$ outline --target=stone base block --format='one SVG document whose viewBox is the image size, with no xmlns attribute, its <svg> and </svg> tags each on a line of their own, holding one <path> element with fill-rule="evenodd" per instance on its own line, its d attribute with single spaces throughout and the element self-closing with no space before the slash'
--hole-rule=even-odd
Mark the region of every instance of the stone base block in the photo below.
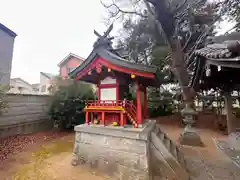
<svg viewBox="0 0 240 180">
<path fill-rule="evenodd" d="M 141 129 L 131 128 L 124 128 L 106 127 L 86 125 L 80 125 L 75 127 L 76 136 L 75 141 L 75 145 L 73 153 L 73 158 L 72 165 L 83 164 L 83 163 L 87 165 L 91 168 L 95 168 L 100 170 L 106 174 L 120 180 L 149 180 L 149 171 L 148 156 L 149 154 L 148 149 L 150 133 L 153 128 L 150 124 L 145 126 Z"/>
<path fill-rule="evenodd" d="M 181 135 L 179 139 L 181 145 L 195 146 L 204 147 L 204 143 L 202 141 L 200 137 L 197 133 L 197 132 L 192 130 L 192 131 L 187 130 L 189 131 L 184 131 Z"/>
</svg>

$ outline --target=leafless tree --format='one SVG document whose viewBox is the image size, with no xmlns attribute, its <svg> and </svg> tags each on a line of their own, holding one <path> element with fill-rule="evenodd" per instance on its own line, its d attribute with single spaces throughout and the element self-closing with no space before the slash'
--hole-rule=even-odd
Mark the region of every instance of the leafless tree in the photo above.
<svg viewBox="0 0 240 180">
<path fill-rule="evenodd" d="M 203 6 L 206 2 L 206 0 L 139 0 L 106 0 L 101 3 L 108 9 L 110 13 L 110 17 L 118 18 L 127 15 L 135 15 L 135 19 L 138 16 L 144 17 L 146 16 L 150 16 L 156 20 L 158 28 L 160 33 L 164 35 L 171 49 L 172 70 L 180 85 L 182 90 L 183 99 L 188 102 L 191 102 L 195 94 L 194 90 L 189 86 L 189 81 L 190 75 L 187 69 L 188 61 L 191 57 L 191 53 L 201 45 L 205 39 L 208 33 L 212 31 L 211 26 L 209 26 L 209 22 L 213 23 L 206 18 L 212 12 L 209 7 L 209 14 L 207 14 L 207 6 Z M 196 22 L 196 14 L 199 21 L 200 17 L 205 18 L 203 22 Z M 198 7 L 204 7 L 200 10 L 203 12 L 197 13 L 196 11 Z"/>
</svg>

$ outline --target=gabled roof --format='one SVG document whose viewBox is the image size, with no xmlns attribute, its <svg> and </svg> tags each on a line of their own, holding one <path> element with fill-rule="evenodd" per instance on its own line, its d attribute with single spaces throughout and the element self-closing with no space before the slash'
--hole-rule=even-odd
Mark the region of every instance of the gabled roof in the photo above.
<svg viewBox="0 0 240 180">
<path fill-rule="evenodd" d="M 95 49 L 94 49 L 85 61 L 78 67 L 70 73 L 70 77 L 74 77 L 82 70 L 98 57 L 101 57 L 106 60 L 110 62 L 115 65 L 123 67 L 130 69 L 132 69 L 143 72 L 154 73 L 154 74 L 157 73 L 158 69 L 158 67 L 141 64 L 134 63 L 126 60 L 118 56 L 112 52 L 106 49 L 102 48 L 97 48 Z"/>
<path fill-rule="evenodd" d="M 95 31 L 94 33 L 98 36 L 98 40 L 94 43 L 92 51 L 85 61 L 82 62 L 79 66 L 69 73 L 69 76 L 77 80 L 81 80 L 92 83 L 98 83 L 98 78 L 94 78 L 99 75 L 90 73 L 92 69 L 96 69 L 97 74 L 98 72 L 98 65 L 101 65 L 106 68 L 109 68 L 116 72 L 115 74 L 121 74 L 121 76 L 128 79 L 128 84 L 132 80 L 128 74 L 134 74 L 139 82 L 143 83 L 147 86 L 157 86 L 160 84 L 160 80 L 158 76 L 159 74 L 159 70 L 157 66 L 151 66 L 140 64 L 135 63 L 123 58 L 123 57 L 127 57 L 127 53 L 123 53 L 123 49 L 114 49 L 112 45 L 112 41 L 113 37 L 110 37 L 109 34 L 112 29 L 112 24 L 105 33 L 101 35 Z"/>
<path fill-rule="evenodd" d="M 70 53 L 57 65 L 60 66 L 68 62 L 68 60 L 72 57 L 79 59 L 80 61 L 84 61 L 85 59 L 84 58 L 77 55 L 73 53 Z"/>
<path fill-rule="evenodd" d="M 33 86 L 31 84 L 21 78 L 14 78 L 10 79 L 13 81 L 17 81 L 17 80 L 21 81 L 26 84 L 30 86 Z"/>
<path fill-rule="evenodd" d="M 17 34 L 2 24 L 0 22 L 0 29 L 1 29 L 5 32 L 11 36 L 15 38 L 17 35 Z"/>
<path fill-rule="evenodd" d="M 240 68 L 240 56 L 238 52 L 240 52 L 240 41 L 235 40 L 231 40 L 229 41 L 225 41 L 220 44 L 221 43 L 217 44 L 218 43 L 208 45 L 205 47 L 201 49 L 199 49 L 194 52 L 196 56 L 197 55 L 206 58 L 208 64 L 214 65 L 216 66 L 220 66 L 232 68 Z"/>
<path fill-rule="evenodd" d="M 42 72 L 39 73 L 46 77 L 50 79 L 51 78 L 55 77 L 56 75 L 48 73 Z"/>
</svg>

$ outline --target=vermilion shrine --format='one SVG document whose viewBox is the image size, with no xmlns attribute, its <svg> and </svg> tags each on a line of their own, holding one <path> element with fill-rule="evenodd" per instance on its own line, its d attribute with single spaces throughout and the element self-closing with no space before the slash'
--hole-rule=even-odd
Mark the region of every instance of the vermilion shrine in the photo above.
<svg viewBox="0 0 240 180">
<path fill-rule="evenodd" d="M 98 99 L 93 101 L 87 101 L 85 109 L 86 115 L 86 123 L 74 127 L 76 135 L 73 153 L 72 165 L 86 164 L 92 168 L 96 168 L 113 177 L 120 180 L 144 179 L 149 180 L 153 178 L 178 179 L 187 180 L 189 177 L 185 169 L 185 164 L 184 159 L 178 148 L 167 136 L 153 120 L 147 120 L 148 115 L 147 108 L 147 86 L 160 87 L 160 82 L 158 75 L 158 68 L 134 63 L 126 60 L 120 50 L 112 48 L 111 38 L 107 37 L 113 27 L 111 26 L 102 36 L 95 32 L 99 37 L 95 43 L 92 51 L 86 60 L 70 74 L 72 78 L 97 85 L 97 93 Z M 136 92 L 136 100 L 127 99 L 125 95 L 130 91 L 129 85 L 135 86 Z M 95 114 L 100 125 L 92 125 L 92 121 L 95 124 Z M 162 168 L 168 169 L 165 174 L 159 172 Z M 112 124 L 128 128 L 117 128 L 109 125 Z M 172 170 L 172 168 L 177 169 L 177 178 Z M 158 167 L 156 170 L 151 167 Z"/>
<path fill-rule="evenodd" d="M 119 50 L 114 50 L 111 44 L 111 38 L 106 37 L 112 29 L 112 25 L 102 37 L 96 31 L 95 33 L 100 37 L 94 45 L 94 48 L 86 60 L 70 74 L 75 80 L 79 80 L 98 85 L 97 86 L 97 94 L 98 100 L 91 101 L 87 101 L 85 109 L 86 115 L 86 123 L 93 123 L 94 119 L 94 114 L 98 114 L 98 119 L 101 125 L 109 125 L 114 122 L 119 124 L 121 127 L 131 123 L 135 127 L 142 127 L 143 121 L 148 117 L 147 106 L 147 86 L 159 87 L 160 85 L 157 75 L 158 71 L 157 67 L 133 63 L 123 58 Z M 133 101 L 125 99 L 125 94 L 129 92 L 129 85 L 135 86 L 136 90 L 136 101 Z"/>
</svg>

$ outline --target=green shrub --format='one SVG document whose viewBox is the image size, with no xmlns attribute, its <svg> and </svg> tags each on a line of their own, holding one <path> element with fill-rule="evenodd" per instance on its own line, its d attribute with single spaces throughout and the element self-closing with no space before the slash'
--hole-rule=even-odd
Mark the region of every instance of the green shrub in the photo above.
<svg viewBox="0 0 240 180">
<path fill-rule="evenodd" d="M 57 88 L 53 88 L 57 90 L 55 90 L 52 98 L 51 105 L 49 111 L 49 113 L 55 124 L 56 125 L 62 130 L 71 128 L 75 125 L 84 123 L 85 116 L 83 110 L 85 106 L 85 104 L 84 100 L 90 100 L 95 99 L 95 98 L 92 85 L 86 83 L 73 81 L 71 80 L 66 80 L 69 82 L 62 83 L 58 83 Z"/>
<path fill-rule="evenodd" d="M 149 111 L 149 116 L 153 118 L 156 117 L 163 116 L 167 116 L 173 114 L 174 107 L 173 106 L 171 102 L 167 101 L 163 101 L 159 100 L 160 101 L 149 102 L 148 113 Z"/>
<path fill-rule="evenodd" d="M 240 118 L 240 108 L 234 108 L 234 110 L 232 111 L 234 111 L 237 118 Z"/>
</svg>

